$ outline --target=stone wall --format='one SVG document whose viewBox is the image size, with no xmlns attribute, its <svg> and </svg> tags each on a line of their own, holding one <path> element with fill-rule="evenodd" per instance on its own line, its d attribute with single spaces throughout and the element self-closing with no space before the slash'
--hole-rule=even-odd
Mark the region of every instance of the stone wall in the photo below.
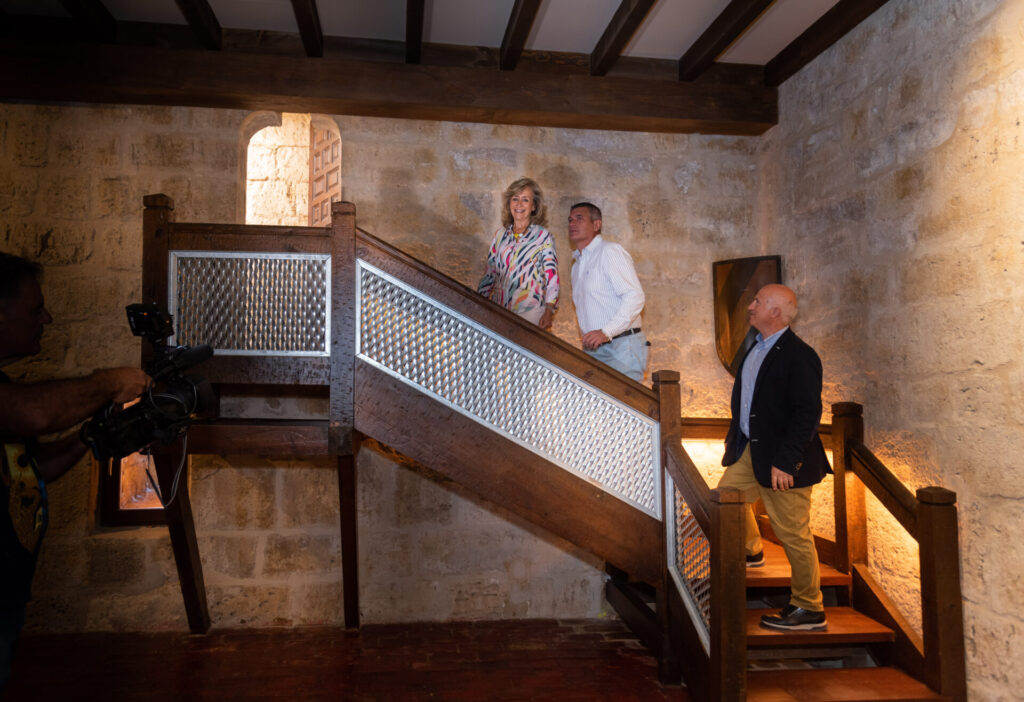
<svg viewBox="0 0 1024 702">
<path fill-rule="evenodd" d="M 1024 553 L 1014 525 L 1024 524 L 1024 430 L 1022 418 L 1024 264 L 1024 3 L 992 0 L 898 1 L 889 3 L 780 89 L 780 124 L 764 138 L 761 165 L 764 198 L 774 212 L 763 231 L 768 250 L 783 254 L 788 279 L 803 298 L 799 328 L 824 358 L 827 401 L 852 400 L 865 404 L 866 441 L 911 489 L 938 483 L 958 492 L 969 675 L 972 700 L 1015 700 L 1024 686 L 1024 670 L 1008 662 L 1023 658 L 1024 594 L 1018 569 Z M 916 593 L 904 585 L 916 577 L 916 549 L 898 527 L 879 518 L 880 510 L 872 510 L 870 541 L 873 571 L 891 586 L 908 615 L 919 605 Z"/>
</svg>

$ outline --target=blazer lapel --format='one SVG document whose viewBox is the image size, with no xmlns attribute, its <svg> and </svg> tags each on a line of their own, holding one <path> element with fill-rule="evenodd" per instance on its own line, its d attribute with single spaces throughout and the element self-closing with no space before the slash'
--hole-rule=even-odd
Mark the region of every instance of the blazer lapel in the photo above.
<svg viewBox="0 0 1024 702">
<path fill-rule="evenodd" d="M 787 329 L 776 341 L 766 354 L 759 369 L 755 382 L 751 400 L 753 403 L 753 398 L 756 398 L 766 371 L 781 355 L 782 350 L 788 336 L 792 333 L 792 329 Z"/>
</svg>

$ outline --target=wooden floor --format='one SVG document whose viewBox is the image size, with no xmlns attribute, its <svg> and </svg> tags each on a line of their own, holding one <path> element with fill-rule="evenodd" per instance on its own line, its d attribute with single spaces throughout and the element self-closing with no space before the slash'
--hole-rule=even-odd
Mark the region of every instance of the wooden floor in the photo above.
<svg viewBox="0 0 1024 702">
<path fill-rule="evenodd" d="M 215 632 L 202 637 L 175 633 L 143 634 L 89 634 L 26 636 L 20 641 L 11 681 L 1 699 L 7 702 L 83 701 L 246 700 L 331 700 L 416 702 L 420 700 L 483 701 L 496 700 L 645 702 L 651 700 L 690 701 L 683 688 L 659 685 L 655 661 L 619 621 L 528 621 L 366 626 L 359 633 L 329 629 L 293 629 Z"/>
</svg>

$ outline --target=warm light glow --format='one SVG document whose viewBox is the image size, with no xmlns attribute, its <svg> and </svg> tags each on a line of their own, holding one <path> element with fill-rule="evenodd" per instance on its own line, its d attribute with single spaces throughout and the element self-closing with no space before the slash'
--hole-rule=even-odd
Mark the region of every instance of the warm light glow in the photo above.
<svg viewBox="0 0 1024 702">
<path fill-rule="evenodd" d="M 121 459 L 120 472 L 119 507 L 124 510 L 147 509 L 161 509 L 161 504 L 146 475 L 146 470 L 149 465 L 149 457 L 139 453 L 134 453 Z M 156 470 L 150 467 L 151 472 Z"/>
</svg>

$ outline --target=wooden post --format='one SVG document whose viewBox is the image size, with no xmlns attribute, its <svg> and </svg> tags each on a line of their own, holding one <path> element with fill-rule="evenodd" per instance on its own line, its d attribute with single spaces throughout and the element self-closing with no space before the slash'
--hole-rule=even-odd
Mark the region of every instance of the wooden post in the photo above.
<svg viewBox="0 0 1024 702">
<path fill-rule="evenodd" d="M 169 224 L 174 223 L 174 203 L 172 198 L 162 194 L 144 195 L 142 282 L 142 301 L 146 303 L 155 303 L 165 310 L 167 306 L 168 276 Z M 147 349 L 143 348 L 144 360 Z"/>
<path fill-rule="evenodd" d="M 939 487 L 926 487 L 917 490 L 918 509 L 917 516 L 921 587 L 922 621 L 926 682 L 931 688 L 960 702 L 966 700 L 966 674 L 957 513 L 955 492 Z"/>
<path fill-rule="evenodd" d="M 852 563 L 867 563 L 867 533 L 865 493 L 864 485 L 856 475 L 852 467 L 848 444 L 852 442 L 863 443 L 863 407 L 856 403 L 837 403 L 832 405 L 832 426 L 833 452 L 836 561 L 833 565 L 843 573 L 852 573 Z"/>
<path fill-rule="evenodd" d="M 660 552 L 661 578 L 658 584 L 656 606 L 659 636 L 658 659 L 660 681 L 664 684 L 678 683 L 681 674 L 677 657 L 671 642 L 668 593 L 672 583 L 668 567 L 665 518 L 667 501 L 665 476 L 666 452 L 665 448 L 671 441 L 678 445 L 681 441 L 679 372 L 662 370 L 653 373 L 653 388 L 658 398 L 661 448 L 661 468 L 656 479 L 660 484 L 662 524 L 658 546 Z"/>
<path fill-rule="evenodd" d="M 747 506 L 740 491 L 734 488 L 719 488 L 711 491 L 711 517 L 712 523 L 710 565 L 711 588 L 710 629 L 710 659 L 709 700 L 740 701 L 746 699 L 746 672 L 747 658 L 746 635 L 746 571 L 744 537 Z"/>
<path fill-rule="evenodd" d="M 173 444 L 154 452 L 152 456 L 160 486 L 161 497 L 166 504 L 164 511 L 179 578 L 180 585 L 190 629 L 195 634 L 205 633 L 211 628 L 204 581 L 189 493 L 189 468 L 188 457 L 181 455 L 185 448 L 181 439 Z M 181 472 L 176 491 L 171 490 L 183 457 L 185 462 L 181 467 Z"/>
<path fill-rule="evenodd" d="M 360 440 L 360 435 L 354 431 L 351 443 L 354 453 L 337 455 L 337 470 L 339 489 L 343 589 L 344 621 L 346 629 L 358 629 L 360 625 L 359 598 L 358 553 L 357 457 Z"/>
<path fill-rule="evenodd" d="M 354 455 L 352 443 L 352 432 L 355 424 L 354 385 L 356 322 L 356 286 L 355 219 L 356 215 L 355 204 L 348 202 L 335 202 L 332 206 L 332 213 L 331 304 L 331 329 L 330 356 L 331 360 L 328 443 L 330 453 L 337 455 Z"/>
<path fill-rule="evenodd" d="M 182 459 L 181 453 L 184 449 L 180 440 L 172 446 L 155 450 L 152 456 L 163 500 L 171 502 L 164 510 L 190 630 L 195 634 L 209 631 L 210 623 L 205 587 L 188 487 L 188 456 L 176 491 L 172 492 L 174 478 Z M 156 304 L 164 310 L 168 305 L 168 281 L 169 229 L 174 220 L 174 200 L 162 193 L 144 196 L 143 230 L 142 297 L 144 302 Z M 141 351 L 142 366 L 149 360 L 152 351 L 144 344 Z"/>
<path fill-rule="evenodd" d="M 356 475 L 356 457 L 358 452 L 359 436 L 355 429 L 355 389 L 356 317 L 358 288 L 356 284 L 355 205 L 349 202 L 336 202 L 332 204 L 331 315 L 331 363 L 329 401 L 328 451 L 337 456 L 342 557 L 344 614 L 346 628 L 355 629 L 359 627 L 358 547 Z"/>
</svg>

